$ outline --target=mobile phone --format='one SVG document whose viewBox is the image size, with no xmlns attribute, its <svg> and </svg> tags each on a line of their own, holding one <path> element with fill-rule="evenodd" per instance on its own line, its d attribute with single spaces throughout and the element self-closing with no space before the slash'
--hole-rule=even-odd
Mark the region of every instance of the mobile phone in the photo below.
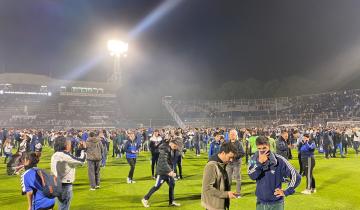
<svg viewBox="0 0 360 210">
<path fill-rule="evenodd" d="M 242 197 L 241 196 L 241 195 L 237 193 L 234 194 L 234 195 L 237 199 Z"/>
</svg>

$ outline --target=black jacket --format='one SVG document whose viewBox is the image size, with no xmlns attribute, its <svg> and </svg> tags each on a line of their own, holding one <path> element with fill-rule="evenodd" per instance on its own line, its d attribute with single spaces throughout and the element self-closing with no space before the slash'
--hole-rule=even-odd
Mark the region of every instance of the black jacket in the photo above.
<svg viewBox="0 0 360 210">
<path fill-rule="evenodd" d="M 234 156 L 234 160 L 238 160 L 243 157 L 245 156 L 245 152 L 243 148 L 242 143 L 240 141 L 236 140 L 235 142 L 231 142 L 236 148 L 237 149 L 237 153 L 235 157 Z"/>
<path fill-rule="evenodd" d="M 285 141 L 285 139 L 281 136 L 277 139 L 276 144 L 276 153 L 287 159 L 289 158 L 289 150 L 287 141 Z"/>
<path fill-rule="evenodd" d="M 163 143 L 159 148 L 160 153 L 159 155 L 159 159 L 158 159 L 156 171 L 157 175 L 167 175 L 172 171 L 173 159 L 171 149 L 168 143 Z"/>
</svg>

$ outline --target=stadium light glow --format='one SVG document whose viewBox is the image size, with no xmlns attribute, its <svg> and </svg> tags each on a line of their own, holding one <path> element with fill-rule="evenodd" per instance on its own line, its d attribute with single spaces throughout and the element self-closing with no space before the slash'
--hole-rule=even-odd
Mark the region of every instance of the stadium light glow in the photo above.
<svg viewBox="0 0 360 210">
<path fill-rule="evenodd" d="M 119 56 L 124 55 L 125 55 L 128 50 L 128 43 L 122 42 L 124 41 L 116 40 L 109 40 L 107 44 L 107 47 L 109 51 L 111 56 L 121 57 Z"/>
</svg>

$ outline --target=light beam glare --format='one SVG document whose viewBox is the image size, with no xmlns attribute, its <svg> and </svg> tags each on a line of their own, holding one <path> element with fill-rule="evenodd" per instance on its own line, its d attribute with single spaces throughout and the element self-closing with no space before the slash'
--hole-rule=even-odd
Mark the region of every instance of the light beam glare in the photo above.
<svg viewBox="0 0 360 210">
<path fill-rule="evenodd" d="M 139 36 L 141 32 L 145 31 L 147 29 L 152 25 L 156 23 L 159 19 L 163 17 L 175 8 L 182 0 L 167 0 L 164 2 L 156 8 L 139 23 L 130 31 L 129 36 L 130 38 L 134 39 Z"/>
<path fill-rule="evenodd" d="M 183 0 L 166 0 L 158 6 L 139 23 L 129 32 L 128 37 L 130 39 L 134 39 L 138 37 L 142 32 L 146 31 L 149 27 L 153 25 L 162 18 L 174 9 L 180 2 L 185 1 Z M 92 68 L 102 61 L 105 57 L 104 55 L 100 55 L 85 63 L 84 63 L 73 70 L 71 70 L 73 71 L 64 77 L 67 78 L 71 80 L 75 80 L 83 75 L 84 75 L 89 72 Z"/>
</svg>

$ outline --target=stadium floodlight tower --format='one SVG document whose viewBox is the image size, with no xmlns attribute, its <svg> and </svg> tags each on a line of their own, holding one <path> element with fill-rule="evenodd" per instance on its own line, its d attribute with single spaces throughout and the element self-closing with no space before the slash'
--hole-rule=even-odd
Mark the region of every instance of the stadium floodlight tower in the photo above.
<svg viewBox="0 0 360 210">
<path fill-rule="evenodd" d="M 120 40 L 114 40 L 116 39 L 112 40 L 109 40 L 107 44 L 107 47 L 110 53 L 110 54 L 113 58 L 113 71 L 111 75 L 108 80 L 110 82 L 117 82 L 121 83 L 121 73 L 120 64 L 121 58 L 123 58 L 127 56 L 128 47 L 128 43 L 124 42 Z"/>
</svg>

